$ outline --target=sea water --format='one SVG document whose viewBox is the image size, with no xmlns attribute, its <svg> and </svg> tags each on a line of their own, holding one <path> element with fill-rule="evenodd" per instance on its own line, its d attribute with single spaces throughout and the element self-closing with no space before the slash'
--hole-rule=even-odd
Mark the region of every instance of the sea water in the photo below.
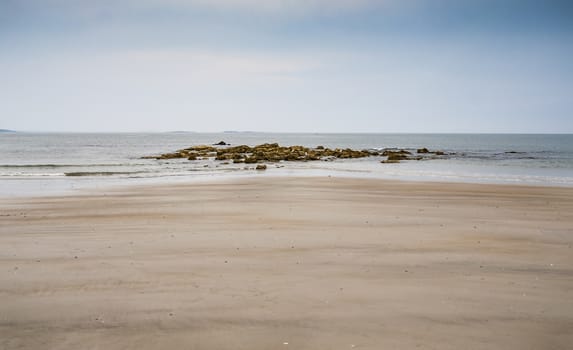
<svg viewBox="0 0 573 350">
<path fill-rule="evenodd" d="M 573 187 L 573 135 L 467 134 L 338 134 L 233 132 L 217 133 L 197 133 L 175 132 L 171 133 L 101 133 L 97 134 L 75 133 L 0 133 L 0 195 L 42 195 L 82 188 L 98 189 L 110 185 L 199 181 L 241 176 L 324 176 L 363 177 L 404 180 L 516 184 Z M 344 160 L 303 162 L 285 162 L 270 164 L 266 172 L 245 169 L 245 164 L 226 164 L 212 160 L 189 161 L 185 159 L 158 160 L 141 158 L 202 144 L 213 144 L 221 141 L 234 145 L 253 145 L 276 142 L 284 146 L 299 145 L 314 147 L 320 145 L 331 148 L 344 148 L 378 150 L 389 148 L 413 150 L 424 147 L 445 152 L 447 155 L 438 159 L 419 161 L 404 161 L 398 164 L 381 164 L 382 157 Z"/>
</svg>

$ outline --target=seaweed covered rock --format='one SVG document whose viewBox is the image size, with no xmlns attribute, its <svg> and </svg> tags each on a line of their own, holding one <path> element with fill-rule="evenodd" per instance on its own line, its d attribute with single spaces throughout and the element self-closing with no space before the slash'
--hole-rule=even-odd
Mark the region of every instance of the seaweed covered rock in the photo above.
<svg viewBox="0 0 573 350">
<path fill-rule="evenodd" d="M 266 143 L 251 147 L 247 145 L 243 145 L 228 147 L 223 147 L 229 144 L 218 143 L 221 147 L 217 147 L 206 145 L 193 146 L 176 152 L 163 154 L 158 156 L 144 157 L 148 159 L 161 159 L 186 158 L 192 161 L 213 158 L 219 161 L 233 161 L 233 163 L 243 163 L 251 164 L 261 162 L 302 161 L 316 161 L 320 160 L 361 158 L 379 155 L 379 152 L 364 150 L 354 150 L 349 148 L 343 149 L 330 149 L 320 145 L 316 148 L 310 148 L 299 145 L 287 146 L 281 146 L 277 143 Z"/>
<path fill-rule="evenodd" d="M 311 148 L 299 145 L 282 146 L 277 143 L 266 143 L 254 146 L 242 145 L 232 146 L 222 141 L 214 145 L 197 145 L 173 152 L 152 156 L 146 156 L 141 158 L 148 159 L 164 160 L 185 158 L 190 161 L 215 160 L 227 164 L 231 163 L 238 164 L 242 163 L 251 164 L 285 162 L 328 161 L 339 159 L 352 159 L 370 157 L 385 157 L 380 163 L 397 163 L 404 161 L 433 159 L 446 154 L 441 151 L 432 151 L 424 147 L 415 150 L 415 156 L 410 150 L 394 148 L 388 148 L 380 150 L 369 150 L 365 149 L 359 150 L 348 148 L 337 148 L 333 149 L 322 146 Z"/>
<path fill-rule="evenodd" d="M 387 157 L 387 159 L 382 161 L 382 163 L 397 163 L 403 160 L 420 160 L 424 158 L 422 156 L 414 157 L 411 152 L 403 149 L 397 150 L 396 150 L 387 149 L 382 152 L 382 155 Z"/>
<path fill-rule="evenodd" d="M 186 153 L 182 152 L 175 152 L 173 153 L 169 153 L 163 154 L 159 157 L 156 159 L 171 159 L 182 158 L 186 158 L 188 157 Z"/>
<path fill-rule="evenodd" d="M 408 160 L 411 158 L 407 155 L 402 153 L 396 152 L 394 153 L 390 153 L 386 156 L 388 157 L 387 160 L 390 161 L 397 161 L 404 160 Z"/>
<path fill-rule="evenodd" d="M 217 148 L 213 146 L 203 145 L 197 145 L 199 146 L 195 146 L 184 149 L 183 151 L 194 151 L 206 153 L 213 152 L 217 152 L 218 149 Z"/>
<path fill-rule="evenodd" d="M 431 151 L 427 148 L 421 148 L 417 150 L 418 155 L 419 154 L 433 154 L 437 156 L 442 156 L 446 154 L 442 151 Z"/>
<path fill-rule="evenodd" d="M 410 155 L 413 153 L 403 149 L 397 150 L 387 149 L 383 151 L 382 156 L 388 156 L 392 154 Z"/>
</svg>

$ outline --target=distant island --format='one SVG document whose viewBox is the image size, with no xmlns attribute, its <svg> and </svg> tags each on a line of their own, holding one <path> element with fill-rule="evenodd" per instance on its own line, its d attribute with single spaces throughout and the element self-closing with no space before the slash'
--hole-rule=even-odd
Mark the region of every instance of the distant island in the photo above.
<svg viewBox="0 0 573 350">
<path fill-rule="evenodd" d="M 0 133 L 16 133 L 16 131 L 12 130 L 4 129 L 0 129 Z"/>
<path fill-rule="evenodd" d="M 195 133 L 197 132 L 193 131 L 177 130 L 175 131 L 168 131 L 165 133 L 172 134 L 185 134 Z"/>
</svg>

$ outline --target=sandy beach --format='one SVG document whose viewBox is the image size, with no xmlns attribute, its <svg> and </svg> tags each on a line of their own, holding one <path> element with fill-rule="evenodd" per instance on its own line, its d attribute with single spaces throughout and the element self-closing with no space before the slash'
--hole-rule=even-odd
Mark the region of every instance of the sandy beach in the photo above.
<svg viewBox="0 0 573 350">
<path fill-rule="evenodd" d="M 262 176 L 222 182 L 133 187 L 64 196 L 0 199 L 0 349 L 496 349 L 570 349 L 573 341 L 573 188 L 402 182 L 369 179 L 317 178 L 275 178 Z"/>
</svg>

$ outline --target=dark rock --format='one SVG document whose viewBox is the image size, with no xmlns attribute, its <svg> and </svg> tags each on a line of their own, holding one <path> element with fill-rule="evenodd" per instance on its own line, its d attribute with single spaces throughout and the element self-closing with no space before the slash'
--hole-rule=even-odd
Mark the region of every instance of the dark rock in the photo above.
<svg viewBox="0 0 573 350">
<path fill-rule="evenodd" d="M 299 155 L 296 153 L 289 153 L 285 158 L 285 160 L 290 161 L 296 161 L 301 160 Z"/>
<path fill-rule="evenodd" d="M 252 148 L 248 146 L 244 145 L 239 145 L 241 146 L 236 146 L 227 148 L 221 151 L 225 151 L 225 152 L 238 154 L 245 153 L 252 153 Z"/>
<path fill-rule="evenodd" d="M 182 152 L 174 152 L 176 153 L 171 153 L 163 154 L 157 159 L 174 159 L 187 157 L 187 154 Z"/>
<path fill-rule="evenodd" d="M 417 149 L 417 153 L 422 154 L 426 154 L 431 152 L 426 148 L 419 148 L 421 149 Z"/>
<path fill-rule="evenodd" d="M 397 152 L 391 152 L 387 154 L 388 159 L 386 160 L 391 161 L 409 160 L 409 156 L 403 153 Z"/>
<path fill-rule="evenodd" d="M 258 164 L 255 169 L 258 170 L 266 170 L 267 168 L 268 167 L 264 164 Z"/>
<path fill-rule="evenodd" d="M 223 161 L 233 159 L 233 154 L 223 153 L 217 153 L 216 157 L 215 158 L 216 160 L 220 160 Z"/>
<path fill-rule="evenodd" d="M 388 156 L 391 154 L 398 154 L 407 155 L 411 155 L 412 153 L 408 151 L 403 149 L 397 150 L 395 150 L 387 149 L 383 151 L 382 156 Z"/>
<path fill-rule="evenodd" d="M 229 144 L 228 144 L 224 141 L 220 141 L 220 142 L 213 144 L 216 146 L 222 146 L 231 145 Z"/>
</svg>

